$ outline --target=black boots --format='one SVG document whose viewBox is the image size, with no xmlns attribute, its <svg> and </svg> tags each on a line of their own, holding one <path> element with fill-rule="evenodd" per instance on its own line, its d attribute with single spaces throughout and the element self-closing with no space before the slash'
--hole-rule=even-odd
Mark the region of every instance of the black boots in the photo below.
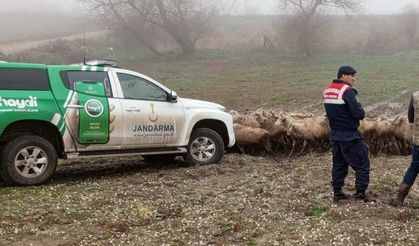
<svg viewBox="0 0 419 246">
<path fill-rule="evenodd" d="M 376 200 L 370 197 L 365 193 L 365 189 L 357 189 L 355 196 L 355 200 L 358 201 L 362 201 L 366 203 L 375 203 L 376 201 Z"/>
<path fill-rule="evenodd" d="M 396 207 L 403 206 L 403 203 L 410 190 L 411 186 L 408 185 L 404 183 L 401 183 L 399 187 L 397 197 L 392 199 L 391 200 L 391 205 L 396 206 Z"/>
<path fill-rule="evenodd" d="M 365 193 L 365 189 L 357 189 L 355 196 L 355 200 L 357 201 L 361 201 L 367 203 L 372 203 L 376 202 L 376 200 L 370 197 Z M 334 191 L 333 202 L 336 203 L 342 200 L 345 200 L 350 198 L 351 197 L 343 192 L 341 187 L 334 187 Z"/>
<path fill-rule="evenodd" d="M 341 187 L 334 187 L 334 193 L 333 202 L 336 203 L 340 201 L 341 200 L 349 199 L 350 196 L 346 194 L 343 192 Z"/>
</svg>

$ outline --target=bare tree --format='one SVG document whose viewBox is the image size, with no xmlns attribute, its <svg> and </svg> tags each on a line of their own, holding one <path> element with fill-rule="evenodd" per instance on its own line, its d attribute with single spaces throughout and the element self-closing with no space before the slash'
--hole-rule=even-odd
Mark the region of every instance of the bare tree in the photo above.
<svg viewBox="0 0 419 246">
<path fill-rule="evenodd" d="M 405 34 L 408 40 L 408 45 L 410 49 L 415 49 L 417 46 L 416 37 L 418 29 L 419 13 L 419 8 L 413 4 L 406 4 L 404 8 L 403 12 L 401 16 L 401 23 L 403 27 L 402 30 Z"/>
<path fill-rule="evenodd" d="M 96 11 L 105 22 L 112 28 L 125 30 L 132 34 L 140 43 L 151 50 L 156 54 L 160 53 L 150 37 L 154 37 L 157 29 L 165 33 L 175 41 L 180 47 L 184 53 L 195 53 L 196 42 L 204 37 L 211 31 L 211 21 L 217 16 L 218 10 L 218 2 L 205 3 L 199 0 L 79 0 L 88 4 L 92 10 Z"/>
<path fill-rule="evenodd" d="M 308 16 L 312 16 L 322 9 L 327 8 L 331 8 L 340 9 L 346 13 L 355 13 L 360 10 L 361 2 L 360 0 L 279 0 L 280 4 L 285 8 L 293 10 L 297 13 L 301 13 Z"/>
<path fill-rule="evenodd" d="M 279 34 L 281 42 L 285 47 L 286 53 L 297 54 L 303 54 L 307 56 L 311 56 L 314 51 L 323 49 L 326 43 L 327 37 L 329 34 L 330 25 L 327 17 L 319 15 L 314 15 L 309 18 L 306 16 L 299 14 L 289 16 L 282 21 L 283 23 L 277 31 Z"/>
<path fill-rule="evenodd" d="M 280 6 L 282 9 L 287 11 L 287 13 L 291 12 L 291 15 L 288 15 L 284 23 L 285 35 L 289 35 L 295 38 L 287 38 L 287 43 L 294 45 L 296 45 L 297 52 L 302 53 L 307 56 L 311 56 L 315 45 L 319 43 L 319 39 L 321 36 L 321 32 L 325 33 L 327 26 L 324 18 L 321 18 L 320 13 L 324 9 L 332 8 L 340 10 L 347 14 L 359 12 L 361 0 L 279 0 Z"/>
<path fill-rule="evenodd" d="M 158 26 L 169 34 L 181 47 L 184 53 L 194 53 L 196 42 L 207 34 L 209 34 L 211 21 L 216 15 L 217 11 L 215 5 L 211 5 L 205 4 L 201 1 L 197 0 L 155 0 L 156 7 L 155 18 L 149 21 Z"/>
<path fill-rule="evenodd" d="M 146 19 L 151 16 L 154 6 L 152 1 L 136 1 L 135 9 L 131 7 L 126 0 L 79 0 L 82 2 L 86 3 L 100 18 L 105 25 L 112 30 L 120 32 L 122 31 L 131 35 L 139 43 L 157 55 L 161 54 L 157 48 L 156 48 L 154 40 L 154 28 Z"/>
</svg>

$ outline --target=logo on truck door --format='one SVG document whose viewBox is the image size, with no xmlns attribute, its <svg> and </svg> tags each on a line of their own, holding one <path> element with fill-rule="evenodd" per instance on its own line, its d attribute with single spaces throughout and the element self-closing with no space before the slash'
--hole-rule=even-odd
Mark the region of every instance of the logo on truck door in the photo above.
<svg viewBox="0 0 419 246">
<path fill-rule="evenodd" d="M 154 105 L 152 102 L 150 105 L 152 111 L 150 115 L 149 116 L 149 120 L 152 122 L 157 122 L 158 118 L 158 117 L 154 110 Z"/>
<path fill-rule="evenodd" d="M 86 112 L 90 117 L 97 118 L 101 116 L 103 114 L 104 110 L 103 104 L 99 101 L 95 99 L 89 99 L 85 104 L 85 110 Z"/>
<path fill-rule="evenodd" d="M 155 105 L 152 103 L 150 103 L 151 111 L 148 118 L 149 122 L 147 122 L 145 118 L 141 123 L 134 125 L 132 132 L 133 131 L 134 136 L 139 137 L 154 137 L 158 138 L 165 137 L 171 137 L 175 135 L 176 129 L 175 125 L 172 119 L 159 118 L 159 117 L 155 112 Z"/>
</svg>

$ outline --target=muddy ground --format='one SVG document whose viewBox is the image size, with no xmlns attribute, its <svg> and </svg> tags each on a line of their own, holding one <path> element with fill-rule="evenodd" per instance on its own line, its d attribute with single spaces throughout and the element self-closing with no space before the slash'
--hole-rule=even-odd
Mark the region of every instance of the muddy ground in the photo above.
<svg viewBox="0 0 419 246">
<path fill-rule="evenodd" d="M 167 165 L 144 163 L 140 157 L 87 160 L 61 163 L 53 180 L 45 185 L 37 187 L 0 187 L 0 245 L 221 245 L 332 245 L 385 244 L 418 245 L 419 188 L 414 185 L 414 190 L 407 199 L 407 206 L 400 208 L 391 207 L 388 202 L 411 158 L 382 156 L 372 159 L 371 192 L 379 201 L 375 204 L 365 204 L 352 201 L 336 205 L 331 202 L 330 175 L 331 153 L 322 154 L 314 153 L 289 160 L 279 157 L 258 157 L 235 154 L 227 154 L 219 164 L 203 166 L 185 166 L 181 159 Z M 350 172 L 345 190 L 354 193 L 354 174 Z"/>
</svg>

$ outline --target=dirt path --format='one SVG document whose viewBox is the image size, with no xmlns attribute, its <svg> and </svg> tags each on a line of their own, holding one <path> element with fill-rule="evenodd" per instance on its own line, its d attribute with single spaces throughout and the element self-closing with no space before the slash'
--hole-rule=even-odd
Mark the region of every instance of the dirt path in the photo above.
<svg viewBox="0 0 419 246">
<path fill-rule="evenodd" d="M 24 41 L 14 42 L 4 43 L 0 43 L 0 52 L 6 54 L 14 53 L 44 45 L 57 40 L 63 40 L 72 41 L 82 39 L 84 38 L 84 33 L 79 33 L 81 34 L 77 34 L 63 37 L 59 38 L 48 39 L 38 40 Z M 86 39 L 95 38 L 100 37 L 105 35 L 110 32 L 105 30 L 106 31 L 101 31 L 87 32 L 85 35 Z"/>
</svg>

